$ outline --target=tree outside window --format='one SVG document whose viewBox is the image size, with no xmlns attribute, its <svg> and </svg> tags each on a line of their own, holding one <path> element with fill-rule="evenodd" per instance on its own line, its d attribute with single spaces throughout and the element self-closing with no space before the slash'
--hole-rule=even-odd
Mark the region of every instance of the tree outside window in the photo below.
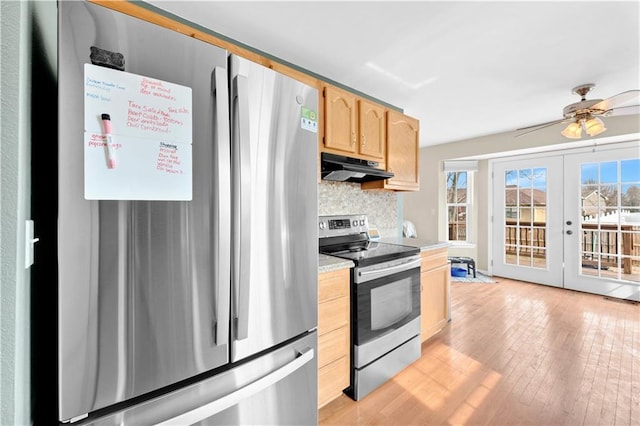
<svg viewBox="0 0 640 426">
<path fill-rule="evenodd" d="M 469 242 L 468 236 L 471 208 L 471 197 L 469 181 L 470 173 L 466 171 L 455 171 L 446 173 L 447 207 L 447 223 L 448 241 L 454 241 Z"/>
</svg>

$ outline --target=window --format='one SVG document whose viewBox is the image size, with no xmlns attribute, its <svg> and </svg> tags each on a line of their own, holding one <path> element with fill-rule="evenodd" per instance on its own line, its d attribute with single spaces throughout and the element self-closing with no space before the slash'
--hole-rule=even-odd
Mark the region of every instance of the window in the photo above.
<svg viewBox="0 0 640 426">
<path fill-rule="evenodd" d="M 472 222 L 472 187 L 473 172 L 477 169 L 477 162 L 473 161 L 447 161 L 444 168 L 446 179 L 446 229 L 447 241 L 471 243 L 470 225 Z"/>
</svg>

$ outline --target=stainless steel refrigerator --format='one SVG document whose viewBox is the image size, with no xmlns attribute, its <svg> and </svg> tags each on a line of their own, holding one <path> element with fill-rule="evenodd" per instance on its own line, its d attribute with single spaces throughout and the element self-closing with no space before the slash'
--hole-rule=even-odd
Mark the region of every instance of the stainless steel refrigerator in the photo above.
<svg viewBox="0 0 640 426">
<path fill-rule="evenodd" d="M 151 424 L 317 424 L 317 90 L 209 44 L 98 5 L 76 1 L 63 1 L 59 3 L 58 90 L 58 157 L 58 421 L 76 424 L 146 425 Z M 129 77 L 148 85 L 169 102 L 175 93 L 187 94 L 183 100 L 186 119 L 166 118 L 152 97 L 143 109 L 127 82 Z M 161 134 L 178 120 L 188 140 L 175 143 Z M 125 136 L 137 122 L 156 130 L 148 139 Z M 170 190 L 175 178 L 160 168 L 176 166 L 182 175 L 177 192 Z M 161 159 L 163 149 L 182 149 L 179 163 Z M 102 116 L 94 117 L 89 105 L 100 100 L 108 103 Z M 112 100 L 124 93 L 131 97 L 128 108 Z M 105 126 L 102 135 L 91 134 L 94 119 Z M 94 75 L 113 76 L 113 84 Z"/>
</svg>

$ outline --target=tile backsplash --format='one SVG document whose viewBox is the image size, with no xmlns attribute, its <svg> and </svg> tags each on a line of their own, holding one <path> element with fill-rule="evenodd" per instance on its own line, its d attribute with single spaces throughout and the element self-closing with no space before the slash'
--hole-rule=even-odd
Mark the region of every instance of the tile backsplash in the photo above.
<svg viewBox="0 0 640 426">
<path fill-rule="evenodd" d="M 360 184 L 344 182 L 322 181 L 318 184 L 318 207 L 319 215 L 360 214 L 367 214 L 370 226 L 378 228 L 382 237 L 396 237 L 398 233 L 398 201 L 396 192 L 389 191 L 361 190 Z"/>
</svg>

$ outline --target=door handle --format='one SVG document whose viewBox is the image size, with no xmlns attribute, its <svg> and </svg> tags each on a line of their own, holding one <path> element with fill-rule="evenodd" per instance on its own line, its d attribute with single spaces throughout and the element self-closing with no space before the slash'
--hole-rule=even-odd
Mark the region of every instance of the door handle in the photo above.
<svg viewBox="0 0 640 426">
<path fill-rule="evenodd" d="M 248 334 L 249 299 L 251 262 L 250 255 L 251 227 L 251 193 L 252 189 L 251 168 L 248 87 L 247 76 L 237 75 L 233 81 L 234 93 L 233 130 L 236 136 L 232 138 L 233 146 L 233 162 L 236 167 L 234 171 L 233 193 L 234 223 L 233 227 L 234 237 L 234 255 L 233 278 L 235 293 L 234 302 L 236 309 L 234 314 L 235 340 L 247 339 Z"/>
<path fill-rule="evenodd" d="M 216 302 L 215 323 L 215 344 L 219 346 L 228 343 L 229 327 L 229 309 L 230 289 L 228 284 L 230 280 L 230 254 L 228 247 L 231 240 L 230 229 L 231 225 L 230 200 L 231 183 L 230 168 L 229 102 L 227 72 L 226 68 L 215 67 L 212 77 L 212 90 L 215 104 L 214 127 L 214 144 L 217 155 L 215 166 L 217 170 L 218 199 L 214 201 L 214 208 L 217 214 L 217 220 L 214 224 L 214 232 L 217 237 L 215 244 L 215 255 L 217 260 L 214 264 L 216 268 L 215 282 L 216 290 L 215 298 Z"/>
<path fill-rule="evenodd" d="M 374 274 L 385 273 L 391 274 L 389 273 L 407 270 L 416 267 L 420 266 L 421 262 L 421 259 L 415 259 L 417 260 L 412 260 L 408 262 L 396 265 L 389 267 L 382 268 L 369 271 L 365 270 L 366 271 L 359 271 L 359 276 L 366 276 Z"/>
<path fill-rule="evenodd" d="M 204 420 L 226 409 L 235 405 L 257 393 L 271 386 L 290 375 L 312 360 L 315 356 L 313 348 L 308 348 L 304 351 L 299 353 L 297 357 L 292 361 L 269 374 L 251 383 L 216 400 L 204 405 L 172 418 L 156 424 L 155 426 L 171 426 L 193 424 Z"/>
</svg>

